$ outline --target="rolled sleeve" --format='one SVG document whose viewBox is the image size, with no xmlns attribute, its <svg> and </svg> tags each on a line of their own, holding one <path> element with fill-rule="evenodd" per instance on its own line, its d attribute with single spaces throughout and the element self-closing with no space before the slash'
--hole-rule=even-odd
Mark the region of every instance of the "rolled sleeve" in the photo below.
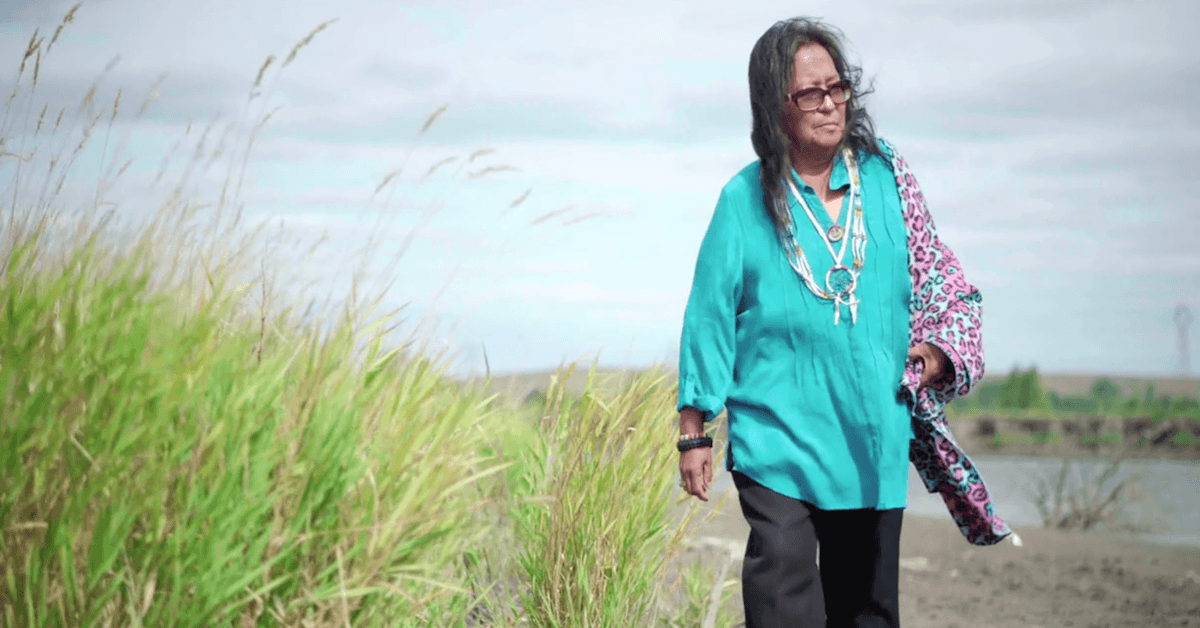
<svg viewBox="0 0 1200 628">
<path fill-rule="evenodd" d="M 723 191 L 701 245 L 696 264 L 693 282 L 684 317 L 680 346 L 678 410 L 690 407 L 702 412 L 705 422 L 711 421 L 724 409 L 733 380 L 733 369 L 736 352 L 736 311 L 741 298 L 743 232 L 737 213 L 739 208 L 727 191 Z"/>
</svg>

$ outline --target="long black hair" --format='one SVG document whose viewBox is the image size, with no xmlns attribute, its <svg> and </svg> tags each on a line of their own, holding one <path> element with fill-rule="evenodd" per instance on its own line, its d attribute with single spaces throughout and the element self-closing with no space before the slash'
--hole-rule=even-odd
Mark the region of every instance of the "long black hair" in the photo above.
<svg viewBox="0 0 1200 628">
<path fill-rule="evenodd" d="M 811 18 L 794 18 L 776 23 L 759 38 L 752 51 L 749 66 L 749 87 L 753 118 L 752 143 L 761 163 L 760 177 L 766 207 L 778 228 L 782 228 L 787 210 L 783 178 L 790 175 L 792 168 L 790 156 L 791 143 L 785 128 L 783 115 L 794 67 L 794 58 L 799 48 L 812 42 L 821 45 L 830 55 L 840 78 L 852 87 L 851 98 L 847 101 L 846 120 L 847 133 L 842 143 L 856 154 L 871 153 L 883 156 L 876 139 L 873 122 L 863 105 L 862 97 L 871 92 L 871 87 L 861 87 L 862 70 L 848 61 L 843 49 L 842 33 L 834 27 Z"/>
</svg>

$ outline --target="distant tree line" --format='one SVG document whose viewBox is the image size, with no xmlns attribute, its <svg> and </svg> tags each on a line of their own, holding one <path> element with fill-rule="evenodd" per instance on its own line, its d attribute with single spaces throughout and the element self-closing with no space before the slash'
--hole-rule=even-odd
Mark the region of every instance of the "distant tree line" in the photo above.
<svg viewBox="0 0 1200 628">
<path fill-rule="evenodd" d="M 1014 369 L 1004 380 L 983 383 L 970 395 L 952 402 L 950 410 L 957 413 L 970 412 L 1036 411 L 1076 415 L 1138 417 L 1148 417 L 1156 420 L 1169 417 L 1188 417 L 1200 419 L 1200 401 L 1186 396 L 1158 395 L 1152 383 L 1139 393 L 1127 394 L 1108 378 L 1097 378 L 1086 396 L 1063 396 L 1053 391 L 1045 391 L 1035 367 L 1027 370 Z"/>
</svg>

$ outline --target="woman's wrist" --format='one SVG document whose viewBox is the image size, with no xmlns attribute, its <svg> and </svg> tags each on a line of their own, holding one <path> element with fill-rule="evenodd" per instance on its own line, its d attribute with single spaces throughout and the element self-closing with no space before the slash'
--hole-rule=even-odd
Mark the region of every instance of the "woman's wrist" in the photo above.
<svg viewBox="0 0 1200 628">
<path fill-rule="evenodd" d="M 679 425 L 681 435 L 704 433 L 704 417 L 700 410 L 689 407 L 685 407 L 680 412 Z"/>
<path fill-rule="evenodd" d="M 688 435 L 678 441 L 676 446 L 679 452 L 684 452 L 692 449 L 704 447 L 711 448 L 713 444 L 713 439 L 706 435 L 702 434 L 698 436 L 692 435 Z"/>
</svg>

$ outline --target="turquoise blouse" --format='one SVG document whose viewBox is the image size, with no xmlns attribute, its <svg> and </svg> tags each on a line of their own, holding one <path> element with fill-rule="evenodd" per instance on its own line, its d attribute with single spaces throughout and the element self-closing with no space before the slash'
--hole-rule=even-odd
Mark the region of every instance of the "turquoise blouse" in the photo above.
<svg viewBox="0 0 1200 628">
<path fill-rule="evenodd" d="M 709 422 L 725 408 L 730 423 L 727 468 L 739 471 L 769 489 L 826 510 L 906 507 L 908 453 L 913 435 L 909 407 L 898 394 L 907 359 L 911 292 L 905 227 L 896 183 L 887 159 L 874 155 L 858 157 L 868 244 L 856 294 L 860 300 L 857 324 L 851 324 L 849 308 L 843 305 L 840 324 L 833 325 L 833 302 L 812 295 L 789 263 L 763 201 L 758 161 L 744 168 L 723 188 L 698 256 L 681 338 L 678 409 L 696 407 Z M 798 241 L 820 286 L 834 261 L 801 206 L 788 194 Z M 812 188 L 796 177 L 797 187 L 826 231 L 833 223 Z M 832 167 L 830 188 L 849 186 L 848 171 L 840 155 Z M 838 224 L 844 224 L 850 196 L 846 195 Z M 843 263 L 849 267 L 853 256 L 848 246 Z"/>
</svg>

